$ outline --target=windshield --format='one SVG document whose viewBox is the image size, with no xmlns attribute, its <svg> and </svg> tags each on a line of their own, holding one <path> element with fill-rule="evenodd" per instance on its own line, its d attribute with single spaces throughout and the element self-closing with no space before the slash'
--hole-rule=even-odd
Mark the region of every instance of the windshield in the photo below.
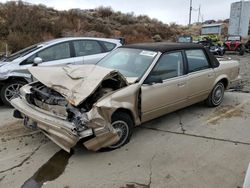
<svg viewBox="0 0 250 188">
<path fill-rule="evenodd" d="M 17 52 L 12 54 L 8 57 L 7 57 L 3 60 L 6 62 L 10 62 L 16 59 L 17 58 L 22 57 L 42 47 L 43 46 L 39 46 L 39 44 L 35 44 L 37 45 L 33 45 L 29 47 L 28 47 Z"/>
<path fill-rule="evenodd" d="M 241 37 L 239 36 L 229 36 L 227 40 L 232 41 L 238 41 L 236 40 L 240 41 L 241 39 Z"/>
<path fill-rule="evenodd" d="M 118 70 L 123 76 L 128 77 L 132 77 L 141 78 L 154 59 L 157 54 L 157 52 L 137 49 L 121 48 L 119 48 L 111 53 L 103 59 L 99 61 L 97 65 L 112 69 Z"/>
<path fill-rule="evenodd" d="M 186 36 L 188 37 L 181 36 L 183 37 L 179 37 L 178 40 L 179 43 L 191 43 L 192 41 L 192 37 L 190 37 Z"/>
</svg>

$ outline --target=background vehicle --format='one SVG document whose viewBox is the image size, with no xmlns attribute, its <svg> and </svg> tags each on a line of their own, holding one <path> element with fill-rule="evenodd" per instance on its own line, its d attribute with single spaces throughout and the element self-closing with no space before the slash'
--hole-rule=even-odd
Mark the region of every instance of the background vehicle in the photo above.
<svg viewBox="0 0 250 188">
<path fill-rule="evenodd" d="M 234 51 L 239 52 L 240 55 L 244 55 L 245 51 L 245 47 L 242 43 L 241 40 L 241 36 L 240 36 L 234 35 L 236 36 L 230 36 L 226 37 L 224 44 L 225 50 L 226 51 Z"/>
<path fill-rule="evenodd" d="M 78 37 L 80 38 L 73 37 L 71 38 L 62 38 L 56 39 L 31 46 L 13 54 L 6 58 L 0 62 L 0 94 L 1 100 L 7 105 L 11 104 L 8 102 L 19 93 L 19 89 L 25 84 L 31 81 L 31 76 L 27 69 L 32 66 L 55 66 L 71 64 L 94 64 L 105 56 L 111 51 L 122 45 L 123 40 L 117 39 L 94 38 Z"/>
<path fill-rule="evenodd" d="M 246 50 L 249 54 L 250 52 L 250 38 L 245 45 Z"/>
<path fill-rule="evenodd" d="M 203 45 L 205 47 L 209 48 L 210 52 L 214 54 L 215 55 L 223 56 L 225 54 L 225 50 L 223 46 L 221 41 L 219 40 L 218 36 L 214 35 L 203 35 L 198 37 L 198 42 L 196 43 Z"/>
<path fill-rule="evenodd" d="M 127 143 L 131 137 L 134 127 L 163 115 L 204 100 L 209 107 L 214 107 L 221 104 L 224 96 L 224 91 L 239 82 L 239 62 L 231 60 L 223 60 L 219 62 L 206 48 L 197 44 L 170 43 L 145 43 L 122 46 L 109 54 L 95 65 L 89 65 L 69 66 L 64 68 L 56 67 L 52 70 L 47 67 L 35 67 L 28 69 L 39 81 L 25 86 L 21 89 L 21 96 L 12 100 L 12 105 L 17 109 L 14 114 L 16 118 L 24 118 L 26 127 L 36 127 L 52 140 L 68 152 L 80 140 L 88 149 L 96 151 L 102 148 L 116 149 Z M 50 73 L 48 78 L 45 73 Z"/>
<path fill-rule="evenodd" d="M 177 42 L 180 43 L 192 43 L 193 41 L 193 39 L 191 35 L 181 35 L 183 36 L 179 36 L 177 39 Z"/>
</svg>

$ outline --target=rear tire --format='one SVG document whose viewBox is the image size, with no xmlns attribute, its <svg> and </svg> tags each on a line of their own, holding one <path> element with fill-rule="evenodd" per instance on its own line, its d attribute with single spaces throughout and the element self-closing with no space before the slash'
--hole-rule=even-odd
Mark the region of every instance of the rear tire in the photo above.
<svg viewBox="0 0 250 188">
<path fill-rule="evenodd" d="M 2 87 L 0 92 L 0 96 L 3 103 L 8 106 L 11 106 L 10 101 L 11 100 L 17 97 L 19 93 L 19 89 L 26 84 L 24 81 L 12 80 L 13 81 L 6 82 Z"/>
<path fill-rule="evenodd" d="M 243 46 L 242 45 L 239 49 L 239 53 L 240 55 L 244 55 L 245 51 L 245 47 Z"/>
<path fill-rule="evenodd" d="M 134 126 L 134 124 L 132 118 L 126 113 L 122 112 L 118 112 L 114 114 L 112 118 L 112 125 L 114 129 L 116 129 L 117 132 L 120 138 L 120 140 L 116 143 L 112 145 L 107 148 L 109 150 L 113 150 L 119 148 L 128 143 L 132 135 L 133 130 Z"/>
<path fill-rule="evenodd" d="M 225 87 L 223 83 L 222 82 L 218 82 L 214 87 L 210 94 L 209 95 L 205 102 L 208 107 L 214 107 L 218 106 L 222 103 L 224 95 Z"/>
</svg>

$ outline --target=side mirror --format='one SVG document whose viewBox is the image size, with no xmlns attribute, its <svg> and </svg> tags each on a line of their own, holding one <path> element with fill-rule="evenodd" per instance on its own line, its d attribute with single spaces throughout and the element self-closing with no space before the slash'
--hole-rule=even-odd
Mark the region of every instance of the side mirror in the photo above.
<svg viewBox="0 0 250 188">
<path fill-rule="evenodd" d="M 37 66 L 37 65 L 42 63 L 43 62 L 42 58 L 38 57 L 36 57 L 33 62 L 33 66 Z"/>
<path fill-rule="evenodd" d="M 149 78 L 148 76 L 144 82 L 144 84 L 152 85 L 153 84 L 159 83 L 163 83 L 163 80 L 161 78 L 153 76 L 149 76 Z"/>
</svg>

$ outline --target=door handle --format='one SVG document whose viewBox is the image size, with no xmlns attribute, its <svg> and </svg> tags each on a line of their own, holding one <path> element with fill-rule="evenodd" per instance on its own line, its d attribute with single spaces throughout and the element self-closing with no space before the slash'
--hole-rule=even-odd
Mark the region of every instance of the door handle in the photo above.
<svg viewBox="0 0 250 188">
<path fill-rule="evenodd" d="M 178 87 L 182 87 L 186 85 L 186 82 L 182 82 L 177 84 Z"/>
</svg>

